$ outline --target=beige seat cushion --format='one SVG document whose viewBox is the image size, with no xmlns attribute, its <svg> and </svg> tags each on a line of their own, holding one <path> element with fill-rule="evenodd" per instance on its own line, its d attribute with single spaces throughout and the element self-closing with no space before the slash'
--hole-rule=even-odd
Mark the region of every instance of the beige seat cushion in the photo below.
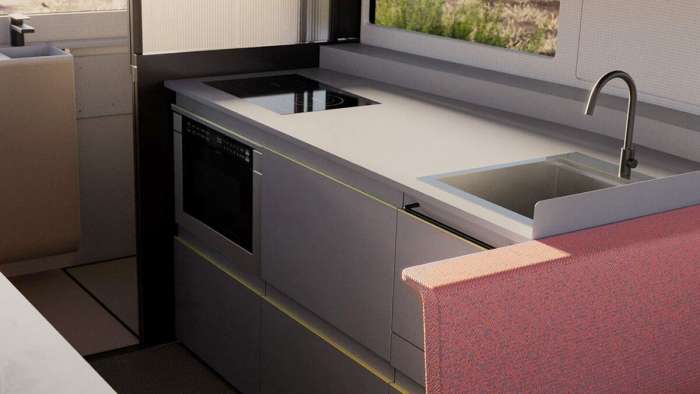
<svg viewBox="0 0 700 394">
<path fill-rule="evenodd" d="M 0 61 L 0 154 L 0 263 L 36 258 L 70 252 L 78 249 L 80 229 L 78 170 L 78 147 L 73 66 L 72 57 L 63 58 L 40 64 L 22 65 L 12 60 Z"/>
</svg>

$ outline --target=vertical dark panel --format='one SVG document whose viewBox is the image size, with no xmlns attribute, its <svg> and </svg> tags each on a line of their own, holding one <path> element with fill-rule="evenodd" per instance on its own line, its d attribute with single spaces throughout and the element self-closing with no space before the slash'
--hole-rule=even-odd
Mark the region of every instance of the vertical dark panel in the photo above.
<svg viewBox="0 0 700 394">
<path fill-rule="evenodd" d="M 331 5 L 330 42 L 358 41 L 360 37 L 362 6 L 362 0 L 331 0 Z"/>
<path fill-rule="evenodd" d="M 174 101 L 173 93 L 164 88 L 164 80 L 287 69 L 317 67 L 319 59 L 319 45 L 294 45 L 285 46 L 155 55 L 134 55 L 136 75 L 135 156 L 136 169 L 137 243 L 141 313 L 141 339 L 146 345 L 174 340 L 173 236 L 175 228 L 174 203 L 173 140 L 169 105 Z"/>
<path fill-rule="evenodd" d="M 129 18 L 130 40 L 130 50 L 131 54 L 142 54 L 142 27 L 141 14 L 142 16 L 141 0 L 129 0 Z"/>
<path fill-rule="evenodd" d="M 129 35 L 130 57 L 130 70 L 132 78 L 132 94 L 133 116 L 132 120 L 134 137 L 134 154 L 135 184 L 137 181 L 139 172 L 137 164 L 138 160 L 138 156 L 136 152 L 136 137 L 138 134 L 138 114 L 139 110 L 138 99 L 138 82 L 137 84 L 138 71 L 137 67 L 138 55 L 142 53 L 142 45 L 141 0 L 129 0 L 128 6 L 129 18 Z M 139 336 L 140 343 L 144 343 L 144 310 L 142 300 L 142 292 L 143 284 L 141 280 L 141 274 L 139 273 L 137 278 L 138 284 Z M 137 270 L 141 271 L 141 258 L 138 249 L 138 233 L 140 226 L 137 224 L 140 219 L 139 211 L 138 196 L 135 196 L 137 236 Z"/>
</svg>

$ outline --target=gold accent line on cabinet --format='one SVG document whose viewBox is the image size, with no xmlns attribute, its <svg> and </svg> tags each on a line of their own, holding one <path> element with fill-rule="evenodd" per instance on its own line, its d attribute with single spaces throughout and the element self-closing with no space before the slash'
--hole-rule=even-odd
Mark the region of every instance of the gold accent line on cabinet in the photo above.
<svg viewBox="0 0 700 394">
<path fill-rule="evenodd" d="M 183 245 L 216 268 L 245 287 L 256 295 L 265 299 L 265 292 L 255 286 L 249 281 L 234 271 L 213 259 L 199 249 L 191 243 L 179 237 L 175 237 L 175 240 Z"/>
<path fill-rule="evenodd" d="M 297 314 L 286 307 L 281 303 L 264 294 L 264 292 L 257 288 L 251 283 L 233 270 L 229 269 L 212 258 L 189 242 L 179 237 L 175 237 L 175 240 L 183 245 L 216 268 L 249 290 L 288 317 L 318 337 L 348 358 L 390 386 L 402 393 L 409 393 L 406 389 L 394 382 L 394 378 L 386 375 L 365 361 L 353 352 L 345 347 L 337 343 L 331 338 L 320 330 L 315 327 Z"/>
<path fill-rule="evenodd" d="M 344 182 L 334 177 L 319 170 L 309 166 L 304 163 L 284 154 L 269 148 L 265 148 L 266 150 L 279 156 L 289 161 L 313 172 L 330 180 L 367 197 L 375 201 L 391 208 L 397 209 L 398 208 L 389 203 L 382 200 L 377 197 Z"/>
<path fill-rule="evenodd" d="M 171 109 L 176 112 L 205 124 L 206 125 L 225 133 L 229 133 L 241 140 L 252 145 L 256 148 L 260 148 L 283 158 L 289 161 L 337 183 L 391 208 L 398 208 L 393 205 L 377 197 L 344 182 L 328 174 L 323 172 L 285 154 L 268 147 L 257 142 L 215 122 L 206 119 L 194 113 L 175 104 L 171 104 Z"/>
</svg>

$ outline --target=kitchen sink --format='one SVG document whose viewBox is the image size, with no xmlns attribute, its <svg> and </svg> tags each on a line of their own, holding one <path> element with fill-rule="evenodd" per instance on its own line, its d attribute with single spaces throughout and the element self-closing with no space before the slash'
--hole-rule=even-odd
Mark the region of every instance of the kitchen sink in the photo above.
<svg viewBox="0 0 700 394">
<path fill-rule="evenodd" d="M 619 186 L 651 178 L 638 173 L 630 180 L 620 178 L 615 175 L 617 167 L 609 163 L 576 152 L 551 157 L 457 173 L 444 174 L 426 177 L 422 180 L 469 199 L 476 200 L 499 210 L 506 210 L 532 220 L 537 202 Z"/>
<path fill-rule="evenodd" d="M 27 59 L 40 59 L 50 57 L 57 57 L 62 58 L 71 57 L 68 53 L 58 48 L 44 44 L 19 47 L 8 47 L 0 48 L 0 61 L 4 60 Z"/>
</svg>

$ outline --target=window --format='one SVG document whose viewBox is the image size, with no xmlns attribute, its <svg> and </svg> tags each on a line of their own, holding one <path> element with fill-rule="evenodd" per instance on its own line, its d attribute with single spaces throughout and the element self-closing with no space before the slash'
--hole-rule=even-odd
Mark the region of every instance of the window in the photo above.
<svg viewBox="0 0 700 394">
<path fill-rule="evenodd" d="M 370 21 L 379 26 L 395 28 L 473 42 L 553 57 L 556 54 L 560 0 L 372 0 L 370 8 Z"/>
<path fill-rule="evenodd" d="M 35 14 L 50 13 L 89 11 L 122 10 L 127 8 L 127 0 L 0 0 L 0 15 L 16 13 Z"/>
</svg>

